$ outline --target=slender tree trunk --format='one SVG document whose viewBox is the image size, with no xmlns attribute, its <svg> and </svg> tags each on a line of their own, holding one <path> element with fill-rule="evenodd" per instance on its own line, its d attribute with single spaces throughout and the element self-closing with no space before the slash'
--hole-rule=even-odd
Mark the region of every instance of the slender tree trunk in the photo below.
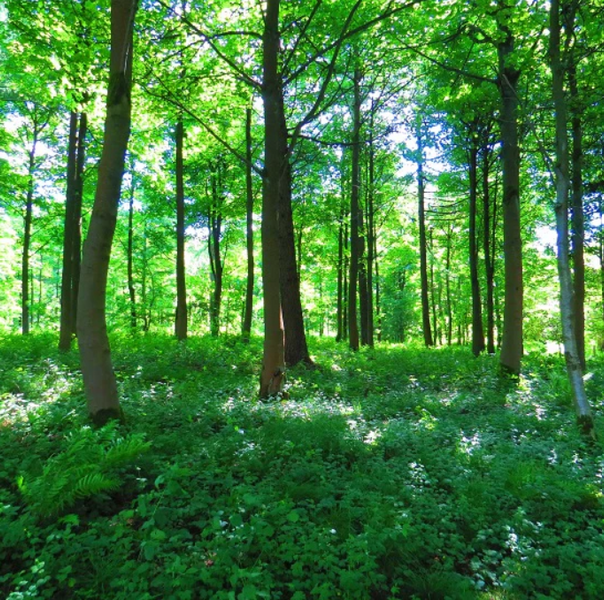
<svg viewBox="0 0 604 600">
<path fill-rule="evenodd" d="M 338 235 L 338 252 L 337 275 L 337 327 L 336 342 L 342 341 L 343 337 L 343 295 L 344 290 L 343 285 L 343 279 L 344 275 L 343 271 L 344 265 L 344 219 L 346 218 L 344 206 L 341 206 Z"/>
<path fill-rule="evenodd" d="M 376 231 L 375 230 L 375 167 L 374 163 L 375 157 L 375 151 L 373 141 L 373 122 L 374 108 L 372 105 L 370 128 L 369 151 L 368 196 L 367 194 L 367 216 L 366 220 L 367 226 L 367 336 L 368 346 L 374 347 L 374 298 L 373 293 L 374 255 Z"/>
<path fill-rule="evenodd" d="M 598 253 L 600 265 L 600 288 L 601 310 L 601 316 L 603 324 L 604 322 L 604 209 L 602 197 L 600 195 L 599 204 L 599 219 L 598 242 Z M 600 349 L 604 349 L 604 337 L 600 344 Z"/>
<path fill-rule="evenodd" d="M 503 187 L 503 220 L 505 271 L 505 294 L 503 336 L 500 361 L 503 372 L 519 375 L 523 350 L 523 283 L 522 250 L 520 216 L 520 185 L 519 174 L 520 162 L 517 117 L 518 100 L 517 83 L 521 73 L 511 65 L 511 58 L 514 48 L 514 39 L 508 25 L 500 23 L 499 30 L 505 38 L 498 44 L 499 68 L 499 85 L 501 96 L 501 116 L 500 123 L 502 147 Z"/>
<path fill-rule="evenodd" d="M 212 336 L 218 336 L 220 329 L 220 313 L 222 296 L 223 278 L 223 261 L 221 255 L 220 243 L 222 232 L 222 188 L 221 165 L 219 161 L 216 167 L 216 171 L 212 175 L 212 203 L 208 219 L 208 247 L 211 269 L 213 285 L 212 294 L 210 300 L 210 328 Z"/>
<path fill-rule="evenodd" d="M 184 184 L 183 144 L 184 140 L 184 126 L 181 118 L 176 125 L 176 236 L 177 243 L 176 264 L 177 302 L 175 324 L 175 334 L 178 340 L 186 340 L 188 331 L 187 314 L 186 282 L 185 261 L 185 217 Z"/>
<path fill-rule="evenodd" d="M 559 0 L 552 0 L 550 6 L 550 54 L 552 77 L 552 88 L 555 112 L 556 140 L 556 162 L 555 166 L 556 196 L 555 209 L 556 217 L 558 260 L 558 271 L 560 283 L 560 306 L 564 344 L 564 351 L 567 370 L 573 393 L 576 414 L 581 429 L 586 433 L 594 436 L 594 425 L 591 410 L 585 391 L 582 368 L 576 341 L 575 322 L 573 315 L 573 288 L 569 258 L 568 219 L 568 196 L 570 184 L 569 175 L 569 158 L 567 124 L 567 109 L 564 91 L 564 70 L 560 54 L 560 24 L 559 20 L 560 4 Z"/>
<path fill-rule="evenodd" d="M 30 331 L 30 295 L 29 291 L 30 275 L 30 257 L 31 235 L 33 211 L 34 178 L 37 141 L 37 124 L 35 124 L 34 129 L 32 146 L 29 152 L 27 188 L 24 222 L 23 251 L 22 257 L 21 280 L 21 323 L 23 335 L 28 335 Z"/>
<path fill-rule="evenodd" d="M 263 183 L 262 225 L 261 229 L 264 320 L 264 337 L 263 364 L 260 382 L 260 397 L 265 398 L 282 391 L 285 372 L 284 337 L 281 313 L 280 282 L 280 249 L 278 215 L 283 161 L 288 159 L 283 154 L 280 138 L 287 138 L 287 131 L 282 109 L 282 81 L 279 71 L 278 59 L 280 42 L 279 23 L 279 0 L 267 0 L 263 38 L 263 77 L 262 92 L 264 107 L 265 133 L 265 172 Z"/>
<path fill-rule="evenodd" d="M 451 259 L 451 249 L 453 233 L 451 225 L 449 227 L 446 238 L 447 242 L 446 251 L 446 276 L 445 280 L 446 292 L 447 328 L 447 345 L 452 346 L 452 323 L 453 319 L 450 281 Z"/>
<path fill-rule="evenodd" d="M 85 162 L 85 141 L 88 129 L 87 124 L 87 113 L 81 112 L 78 133 L 76 171 L 76 177 L 74 195 L 74 236 L 72 250 L 72 299 L 71 303 L 72 307 L 72 322 L 71 326 L 73 335 L 77 335 L 77 324 L 78 302 L 80 280 L 82 237 L 81 226 L 84 183 L 83 177 Z"/>
<path fill-rule="evenodd" d="M 59 350 L 64 351 L 70 350 L 72 337 L 72 301 L 73 267 L 75 223 L 75 200 L 77 149 L 78 113 L 72 110 L 70 117 L 67 160 L 65 212 L 64 224 L 61 293 L 60 327 L 59 344 Z"/>
<path fill-rule="evenodd" d="M 469 176 L 470 192 L 469 197 L 470 201 L 469 210 L 469 250 L 472 298 L 472 351 L 475 357 L 485 350 L 484 337 L 482 319 L 482 306 L 480 294 L 480 287 L 478 271 L 478 254 L 476 236 L 477 190 L 478 185 L 477 178 L 477 170 L 478 148 L 475 140 L 472 140 L 469 155 Z"/>
<path fill-rule="evenodd" d="M 425 184 L 423 170 L 423 144 L 420 119 L 418 117 L 416 132 L 417 143 L 418 147 L 417 154 L 418 208 L 419 237 L 420 247 L 420 269 L 421 289 L 422 321 L 424 341 L 425 345 L 429 347 L 434 345 L 430 323 L 430 312 L 428 282 L 427 247 L 425 215 Z"/>
<path fill-rule="evenodd" d="M 348 334 L 349 330 L 348 323 L 348 315 L 349 307 L 347 290 L 349 290 L 348 275 L 350 267 L 349 240 L 349 235 L 348 222 L 344 221 L 344 256 L 343 275 L 342 318 L 342 331 L 344 340 L 348 339 Z"/>
<path fill-rule="evenodd" d="M 429 281 L 430 285 L 429 289 L 430 295 L 430 302 L 432 314 L 432 333 L 433 345 L 437 344 L 439 336 L 439 332 L 437 316 L 436 288 L 434 274 L 434 262 L 433 241 L 432 230 L 430 230 L 428 238 L 428 248 L 430 252 L 429 271 Z"/>
<path fill-rule="evenodd" d="M 570 55 L 569 60 L 568 76 L 571 100 L 572 162 L 572 250 L 574 277 L 574 308 L 575 328 L 579 357 L 583 370 L 585 367 L 585 267 L 584 250 L 585 246 L 584 223 L 582 163 L 583 149 L 583 133 L 578 86 L 574 56 Z"/>
<path fill-rule="evenodd" d="M 381 304 L 381 291 L 379 269 L 379 264 L 377 248 L 377 235 L 374 235 L 374 250 L 373 254 L 374 258 L 375 278 L 375 317 L 377 321 L 377 340 L 379 343 L 382 339 L 382 327 Z"/>
<path fill-rule="evenodd" d="M 130 306 L 130 326 L 133 331 L 137 328 L 136 298 L 133 273 L 134 225 L 134 194 L 135 190 L 134 173 L 133 169 L 131 174 L 132 178 L 129 201 L 128 222 L 127 260 L 127 276 L 129 296 Z"/>
<path fill-rule="evenodd" d="M 487 332 L 487 352 L 493 355 L 495 351 L 494 322 L 494 261 L 492 257 L 491 246 L 490 190 L 489 179 L 489 175 L 490 167 L 488 141 L 483 145 L 482 166 L 483 215 L 483 248 L 485 259 L 486 287 Z"/>
<path fill-rule="evenodd" d="M 126 152 L 130 130 L 131 103 L 130 98 L 132 55 L 132 31 L 137 2 L 133 0 L 111 0 L 111 40 L 110 73 L 104 138 L 93 211 L 83 252 L 77 324 L 82 371 L 89 412 L 96 423 L 104 423 L 109 419 L 122 417 L 114 372 L 112 367 L 105 315 L 107 275 L 112 242 L 115 229 Z"/>
<path fill-rule="evenodd" d="M 352 143 L 352 173 L 351 190 L 350 269 L 349 274 L 348 317 L 349 347 L 354 351 L 359 350 L 359 335 L 357 313 L 357 295 L 360 257 L 361 253 L 360 241 L 361 212 L 359 203 L 360 183 L 360 106 L 361 102 L 360 95 L 360 87 L 361 73 L 357 67 L 354 74 L 353 128 Z"/>
<path fill-rule="evenodd" d="M 252 178 L 252 143 L 251 130 L 252 112 L 251 108 L 247 108 L 246 111 L 246 238 L 247 260 L 247 277 L 245 307 L 242 330 L 243 338 L 245 342 L 249 341 L 251 333 L 254 287 L 254 259 L 253 236 L 253 214 L 254 204 Z"/>
</svg>

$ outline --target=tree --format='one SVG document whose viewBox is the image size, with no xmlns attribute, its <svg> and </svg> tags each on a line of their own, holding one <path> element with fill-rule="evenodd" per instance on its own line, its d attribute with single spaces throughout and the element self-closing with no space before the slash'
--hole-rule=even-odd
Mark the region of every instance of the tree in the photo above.
<svg viewBox="0 0 604 600">
<path fill-rule="evenodd" d="M 78 306 L 77 324 L 82 371 L 89 412 L 96 423 L 103 423 L 109 419 L 121 417 L 116 381 L 112 366 L 105 313 L 107 275 L 112 242 L 115 229 L 126 152 L 130 130 L 132 59 L 133 52 L 132 35 L 137 4 L 137 0 L 111 0 L 111 48 L 107 104 L 103 145 L 93 211 L 83 251 Z"/>
<path fill-rule="evenodd" d="M 585 391 L 581 362 L 575 331 L 576 322 L 573 316 L 573 287 L 569 257 L 568 214 L 568 198 L 570 186 L 568 132 L 568 115 L 564 87 L 565 72 L 561 55 L 560 0 L 552 0 L 550 7 L 550 43 L 549 50 L 552 75 L 552 93 L 555 111 L 556 151 L 556 161 L 554 167 L 556 190 L 555 212 L 556 218 L 558 262 L 558 271 L 560 286 L 560 310 L 561 314 L 566 366 L 573 393 L 576 414 L 580 426 L 585 433 L 595 436 L 593 419 Z"/>
</svg>

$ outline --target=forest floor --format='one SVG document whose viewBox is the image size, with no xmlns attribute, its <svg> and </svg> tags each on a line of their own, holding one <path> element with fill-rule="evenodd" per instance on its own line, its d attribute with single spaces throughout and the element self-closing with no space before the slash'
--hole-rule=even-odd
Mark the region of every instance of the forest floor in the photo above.
<svg viewBox="0 0 604 600">
<path fill-rule="evenodd" d="M 167 337 L 115 337 L 113 357 L 127 423 L 95 429 L 88 427 L 77 353 L 59 354 L 53 335 L 0 338 L 0 598 L 155 599 L 449 599 L 604 598 L 604 546 L 603 445 L 583 440 L 576 426 L 562 359 L 542 353 L 527 356 L 523 376 L 514 384 L 497 378 L 497 357 L 473 358 L 465 348 L 429 350 L 386 345 L 354 354 L 330 341 L 311 341 L 318 369 L 294 368 L 288 373 L 287 397 L 263 402 L 257 399 L 261 341 L 245 345 L 232 338 L 192 339 L 182 345 Z M 600 440 L 604 440 L 601 412 L 604 394 L 604 360 L 589 362 L 588 392 L 595 408 Z"/>
</svg>

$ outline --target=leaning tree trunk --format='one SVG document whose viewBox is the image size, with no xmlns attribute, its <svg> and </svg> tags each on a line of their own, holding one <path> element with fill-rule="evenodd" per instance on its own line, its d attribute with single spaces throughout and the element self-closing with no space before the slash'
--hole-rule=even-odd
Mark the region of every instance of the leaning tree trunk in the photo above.
<svg viewBox="0 0 604 600">
<path fill-rule="evenodd" d="M 278 58 L 280 41 L 279 28 L 279 0 L 267 0 L 263 41 L 263 81 L 262 92 L 264 108 L 265 134 L 265 171 L 263 182 L 262 224 L 261 228 L 264 324 L 263 366 L 260 381 L 260 397 L 265 398 L 280 392 L 283 387 L 285 370 L 284 339 L 281 314 L 280 281 L 279 235 L 278 214 L 282 166 L 284 158 L 280 138 L 287 136 L 280 103 L 282 98 L 282 82 L 279 72 Z"/>
<path fill-rule="evenodd" d="M 247 261 L 247 275 L 245 305 L 242 332 L 244 342 L 249 341 L 251 330 L 253 302 L 254 282 L 254 260 L 253 237 L 253 210 L 254 206 L 252 174 L 252 145 L 251 128 L 252 112 L 251 108 L 247 108 L 246 111 L 246 239 Z"/>
<path fill-rule="evenodd" d="M 560 54 L 560 27 L 559 18 L 560 4 L 559 0 L 552 0 L 550 8 L 550 54 L 552 77 L 552 89 L 555 112 L 556 144 L 556 162 L 555 166 L 556 198 L 555 206 L 557 235 L 558 269 L 560 285 L 560 302 L 566 366 L 572 390 L 576 414 L 581 429 L 587 434 L 594 435 L 594 424 L 584 385 L 582 368 L 575 335 L 575 322 L 573 316 L 573 286 L 569 258 L 568 221 L 569 165 L 569 158 L 567 124 L 567 109 L 564 91 L 564 70 Z"/>
<path fill-rule="evenodd" d="M 183 159 L 183 150 L 184 128 L 182 119 L 179 119 L 176 128 L 176 235 L 177 241 L 176 264 L 177 302 L 175 324 L 175 334 L 178 340 L 185 340 L 187 337 L 187 312 L 186 289 L 185 258 L 185 217 Z"/>
<path fill-rule="evenodd" d="M 476 237 L 477 189 L 477 165 L 478 149 L 474 139 L 472 140 L 469 152 L 469 175 L 470 191 L 469 198 L 470 202 L 469 209 L 469 255 L 471 282 L 472 304 L 472 352 L 476 357 L 485 350 L 483 326 L 482 321 L 482 309 L 478 271 L 478 255 Z"/>
<path fill-rule="evenodd" d="M 122 417 L 115 376 L 112 366 L 105 314 L 108 267 L 115 228 L 131 120 L 131 104 L 132 30 L 137 4 L 136 0 L 111 0 L 111 41 L 110 72 L 103 146 L 98 172 L 98 180 L 94 204 L 87 237 L 84 245 L 79 295 L 77 324 L 82 371 L 89 412 L 95 422 L 101 424 L 110 419 Z"/>
<path fill-rule="evenodd" d="M 502 148 L 501 152 L 503 172 L 503 211 L 505 296 L 503 334 L 500 362 L 503 373 L 519 374 L 523 350 L 523 277 L 520 214 L 520 184 L 519 175 L 520 159 L 518 143 L 517 118 L 518 99 L 517 84 L 521 72 L 511 65 L 511 55 L 514 49 L 514 40 L 508 25 L 500 25 L 500 30 L 505 37 L 498 45 L 499 67 L 499 85 L 501 97 L 501 117 L 500 121 Z"/>
</svg>

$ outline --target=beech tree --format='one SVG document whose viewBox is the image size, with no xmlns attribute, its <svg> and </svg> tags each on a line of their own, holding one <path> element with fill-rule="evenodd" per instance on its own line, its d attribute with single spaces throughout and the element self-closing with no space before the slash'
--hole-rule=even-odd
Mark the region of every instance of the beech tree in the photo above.
<svg viewBox="0 0 604 600">
<path fill-rule="evenodd" d="M 554 170 L 556 193 L 555 207 L 557 237 L 558 269 L 560 288 L 560 307 L 564 345 L 564 353 L 568 375 L 573 393 L 575 408 L 580 427 L 588 434 L 594 435 L 594 426 L 592 414 L 585 391 L 581 361 L 576 338 L 576 322 L 573 316 L 573 287 L 569 256 L 568 203 L 570 184 L 568 125 L 568 111 L 564 89 L 565 71 L 562 58 L 560 14 L 562 9 L 568 9 L 569 3 L 564 0 L 552 0 L 550 7 L 550 36 L 549 53 L 552 76 L 552 94 L 555 112 L 556 160 Z M 566 34 L 572 36 L 572 29 Z"/>
<path fill-rule="evenodd" d="M 105 313 L 107 275 L 112 242 L 115 228 L 131 120 L 131 86 L 133 50 L 132 37 L 137 0 L 111 0 L 111 49 L 105 127 L 103 145 L 94 204 L 87 237 L 84 243 L 78 303 L 77 325 L 82 371 L 89 412 L 96 423 L 103 423 L 109 419 L 122 417 L 115 378 L 112 366 Z"/>
</svg>

